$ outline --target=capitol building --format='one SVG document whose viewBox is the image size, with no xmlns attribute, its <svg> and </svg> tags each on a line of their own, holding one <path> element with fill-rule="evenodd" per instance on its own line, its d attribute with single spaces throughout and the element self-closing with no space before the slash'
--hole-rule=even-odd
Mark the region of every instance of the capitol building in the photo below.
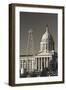
<svg viewBox="0 0 66 90">
<path fill-rule="evenodd" d="M 20 77 L 31 77 L 46 76 L 57 76 L 58 75 L 57 71 L 58 71 L 57 61 L 58 63 L 57 58 L 58 57 L 56 52 L 55 51 L 54 46 L 54 42 L 53 38 L 48 29 L 48 26 L 46 26 L 46 28 L 44 29 L 46 29 L 44 34 L 42 36 L 40 43 L 40 48 L 39 52 L 35 55 L 21 55 L 20 60 Z"/>
</svg>

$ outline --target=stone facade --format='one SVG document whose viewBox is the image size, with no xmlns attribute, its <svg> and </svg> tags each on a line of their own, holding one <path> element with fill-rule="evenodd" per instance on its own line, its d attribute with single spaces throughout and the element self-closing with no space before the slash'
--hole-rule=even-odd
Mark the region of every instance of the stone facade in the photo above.
<svg viewBox="0 0 66 90">
<path fill-rule="evenodd" d="M 55 58 L 54 44 L 53 38 L 52 37 L 48 29 L 48 26 L 46 26 L 46 31 L 43 35 L 41 39 L 40 45 L 40 49 L 38 53 L 39 54 L 33 55 L 35 56 L 29 55 L 25 55 L 21 57 L 20 58 L 20 70 L 21 74 L 23 74 L 26 69 L 26 72 L 30 73 L 36 71 L 38 73 L 42 72 L 43 71 L 45 70 L 43 69 L 47 69 L 51 70 L 51 63 L 53 59 L 54 56 Z M 21 72 L 21 71 L 22 71 L 23 72 Z"/>
</svg>

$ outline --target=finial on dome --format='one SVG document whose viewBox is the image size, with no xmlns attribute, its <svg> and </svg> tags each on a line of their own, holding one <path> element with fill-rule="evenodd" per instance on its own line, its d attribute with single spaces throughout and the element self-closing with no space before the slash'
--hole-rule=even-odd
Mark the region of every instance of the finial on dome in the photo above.
<svg viewBox="0 0 66 90">
<path fill-rule="evenodd" d="M 48 25 L 46 25 L 46 31 L 48 31 Z"/>
</svg>

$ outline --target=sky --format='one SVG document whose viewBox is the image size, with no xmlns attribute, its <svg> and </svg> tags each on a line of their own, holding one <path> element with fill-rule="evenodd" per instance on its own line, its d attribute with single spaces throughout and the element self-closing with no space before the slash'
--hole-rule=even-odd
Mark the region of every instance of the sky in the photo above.
<svg viewBox="0 0 66 90">
<path fill-rule="evenodd" d="M 57 14 L 43 13 L 36 13 L 24 12 L 20 12 L 20 55 L 26 55 L 27 54 L 27 50 L 28 36 L 28 32 L 31 28 L 32 30 L 32 35 L 34 47 L 34 53 L 37 54 L 38 54 L 38 53 L 40 49 L 40 43 L 42 36 L 45 32 L 46 25 L 48 25 L 49 31 L 51 34 L 53 38 L 55 45 L 55 51 L 58 52 L 57 49 L 58 51 L 58 28 L 57 30 L 58 27 Z"/>
</svg>

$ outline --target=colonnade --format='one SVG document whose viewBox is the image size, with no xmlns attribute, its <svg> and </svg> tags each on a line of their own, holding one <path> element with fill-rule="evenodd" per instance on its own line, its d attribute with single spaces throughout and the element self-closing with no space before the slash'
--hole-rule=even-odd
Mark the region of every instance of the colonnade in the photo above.
<svg viewBox="0 0 66 90">
<path fill-rule="evenodd" d="M 41 56 L 37 57 L 39 56 L 35 57 L 35 58 L 31 60 L 32 59 L 28 60 L 23 60 L 25 59 L 21 60 L 20 64 L 21 68 L 26 69 L 28 73 L 29 72 L 34 71 L 35 68 L 38 72 L 45 70 L 43 69 L 48 68 L 49 68 L 50 62 L 51 59 L 52 61 L 52 58 L 48 56 L 46 57 L 39 57 Z M 35 64 L 34 65 L 34 63 L 35 63 Z"/>
<path fill-rule="evenodd" d="M 49 68 L 49 64 L 50 64 L 51 57 L 37 57 L 35 58 L 36 64 L 36 69 L 39 71 L 41 71 L 45 69 L 45 68 Z"/>
<path fill-rule="evenodd" d="M 28 73 L 29 72 L 33 71 L 33 67 L 34 67 L 33 63 L 34 63 L 32 58 L 32 60 L 28 59 L 30 60 L 26 59 L 28 60 L 21 59 L 23 60 L 20 60 L 20 68 L 26 69 Z"/>
</svg>

